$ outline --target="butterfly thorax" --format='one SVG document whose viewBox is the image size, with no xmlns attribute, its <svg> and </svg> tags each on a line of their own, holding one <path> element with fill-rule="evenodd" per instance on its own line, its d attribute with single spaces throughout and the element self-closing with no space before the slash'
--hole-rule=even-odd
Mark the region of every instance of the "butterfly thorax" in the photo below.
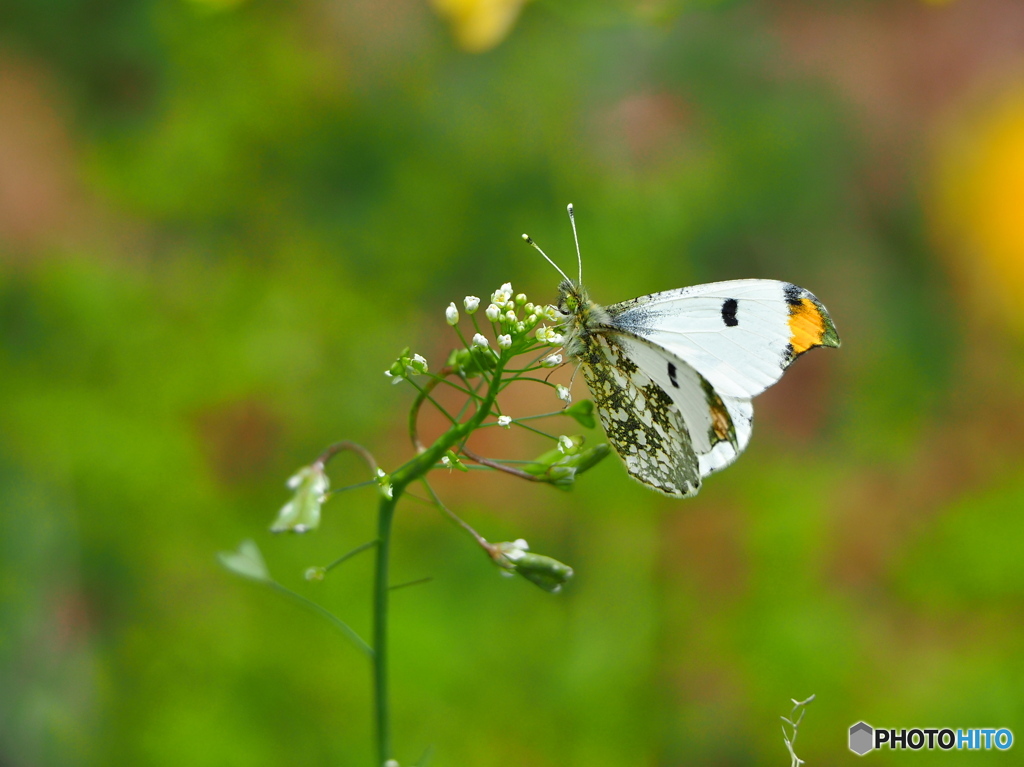
<svg viewBox="0 0 1024 767">
<path fill-rule="evenodd" d="M 590 300 L 586 289 L 568 280 L 564 280 L 559 286 L 559 295 L 558 308 L 563 318 L 562 328 L 565 352 L 570 359 L 583 362 L 593 362 L 601 353 L 595 337 L 610 322 L 609 314 L 603 307 Z"/>
</svg>

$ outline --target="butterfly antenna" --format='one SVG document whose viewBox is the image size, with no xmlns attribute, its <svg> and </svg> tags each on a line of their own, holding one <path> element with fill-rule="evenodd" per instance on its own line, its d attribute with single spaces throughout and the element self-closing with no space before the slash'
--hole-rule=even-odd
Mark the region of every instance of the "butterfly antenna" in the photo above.
<svg viewBox="0 0 1024 767">
<path fill-rule="evenodd" d="M 539 246 L 534 242 L 530 236 L 524 233 L 522 237 L 525 241 L 540 253 L 561 275 L 564 279 L 571 282 L 571 281 L 567 276 L 557 265 L 553 260 L 549 258 Z"/>
<path fill-rule="evenodd" d="M 578 285 L 582 286 L 582 261 L 575 222 L 573 205 L 569 203 L 567 209 L 570 220 L 572 226 L 577 253 L 579 270 L 579 280 Z"/>
</svg>

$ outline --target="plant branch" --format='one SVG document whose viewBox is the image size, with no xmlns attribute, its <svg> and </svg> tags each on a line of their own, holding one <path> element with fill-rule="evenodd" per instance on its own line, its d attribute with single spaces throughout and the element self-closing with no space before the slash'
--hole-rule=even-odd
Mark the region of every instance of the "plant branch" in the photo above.
<svg viewBox="0 0 1024 767">
<path fill-rule="evenodd" d="M 536 482 L 546 481 L 525 471 L 498 462 L 481 456 L 477 455 L 464 446 L 461 452 L 469 459 L 481 465 L 501 471 L 523 479 Z"/>
<path fill-rule="evenodd" d="M 271 580 L 266 583 L 276 591 L 291 599 L 300 605 L 324 618 L 345 635 L 355 646 L 372 660 L 375 660 L 374 650 L 347 624 L 339 618 L 321 606 L 275 581 Z"/>
</svg>

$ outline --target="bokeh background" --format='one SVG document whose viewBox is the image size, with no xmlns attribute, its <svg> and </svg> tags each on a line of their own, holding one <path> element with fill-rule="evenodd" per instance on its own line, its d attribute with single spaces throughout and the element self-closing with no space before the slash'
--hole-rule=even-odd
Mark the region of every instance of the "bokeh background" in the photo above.
<svg viewBox="0 0 1024 767">
<path fill-rule="evenodd" d="M 403 428 L 411 390 L 389 385 L 381 373 L 407 344 L 439 366 L 452 343 L 442 310 L 466 294 L 485 296 L 507 279 L 538 303 L 554 299 L 557 275 L 518 239 L 525 230 L 570 270 L 574 255 L 564 204 L 575 202 L 590 292 L 603 303 L 702 281 L 747 277 L 783 278 L 812 289 L 829 307 L 845 344 L 807 355 L 757 403 L 755 438 L 743 458 L 690 501 L 669 501 L 634 483 L 609 459 L 568 493 L 490 475 L 438 477 L 445 499 L 492 541 L 520 538 L 575 567 L 577 577 L 560 596 L 499 575 L 470 542 L 429 507 L 406 502 L 397 519 L 396 580 L 433 576 L 433 582 L 393 595 L 396 754 L 405 766 L 433 743 L 435 765 L 644 766 L 788 764 L 779 726 L 793 699 L 815 694 L 796 746 L 810 765 L 847 763 L 846 728 L 862 719 L 878 726 L 1009 727 L 1024 736 L 1024 6 L 1017 0 L 730 0 L 95 0 L 6 0 L 0 10 L 0 766 L 82 765 L 364 765 L 372 763 L 368 664 L 325 623 L 217 566 L 215 553 L 254 537 L 278 579 L 368 631 L 370 556 L 355 559 L 320 583 L 305 583 L 302 571 L 373 537 L 374 492 L 362 489 L 331 501 L 317 534 L 274 538 L 266 530 L 285 497 L 284 479 L 338 438 L 360 440 L 392 468 L 410 454 Z M 493 456 L 530 458 L 548 447 L 526 432 L 500 431 L 479 444 Z M 504 409 L 521 416 L 557 405 L 548 391 L 511 394 Z M 1013 754 L 931 754 L 928 764 L 1007 763 Z M 344 456 L 331 465 L 335 486 L 360 480 L 360 465 Z M 902 764 L 906 754 L 872 754 L 877 764 Z"/>
</svg>

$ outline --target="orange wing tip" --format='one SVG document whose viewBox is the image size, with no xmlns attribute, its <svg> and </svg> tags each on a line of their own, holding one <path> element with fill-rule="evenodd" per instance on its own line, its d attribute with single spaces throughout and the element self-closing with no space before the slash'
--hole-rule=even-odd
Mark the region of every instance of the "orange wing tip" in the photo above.
<svg viewBox="0 0 1024 767">
<path fill-rule="evenodd" d="M 787 300 L 789 307 L 790 346 L 794 357 L 799 355 L 817 346 L 839 347 L 841 342 L 832 320 L 824 306 L 809 292 L 790 286 L 796 290 L 787 289 Z M 799 294 L 793 295 L 798 290 Z"/>
</svg>

